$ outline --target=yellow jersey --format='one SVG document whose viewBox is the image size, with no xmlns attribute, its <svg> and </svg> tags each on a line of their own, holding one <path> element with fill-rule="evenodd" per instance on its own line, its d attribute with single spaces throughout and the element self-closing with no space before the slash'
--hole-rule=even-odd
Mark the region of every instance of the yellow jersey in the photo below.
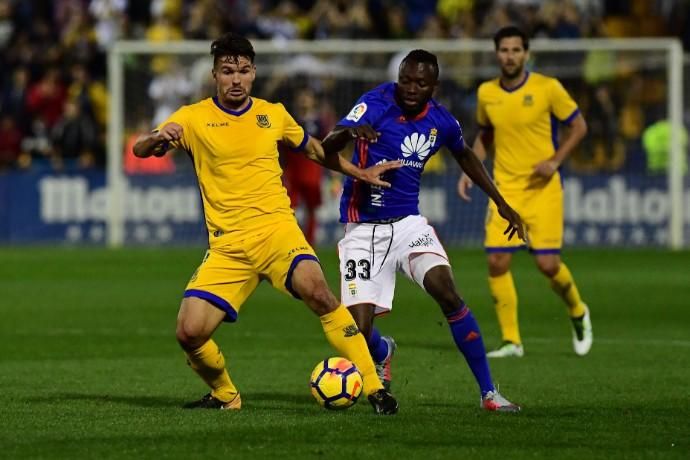
<svg viewBox="0 0 690 460">
<path fill-rule="evenodd" d="M 248 107 L 239 111 L 233 111 L 221 106 L 216 97 L 205 99 L 197 103 L 181 107 L 160 125 L 158 129 L 171 122 L 177 123 L 183 127 L 182 137 L 174 146 L 185 150 L 192 158 L 200 189 L 211 247 L 225 234 L 234 239 L 247 237 L 258 231 L 271 231 L 266 226 L 295 218 L 289 199 L 281 180 L 282 169 L 279 164 L 277 142 L 282 140 L 291 147 L 303 149 L 309 137 L 280 103 L 273 103 L 257 98 L 250 98 Z"/>
<path fill-rule="evenodd" d="M 505 89 L 498 78 L 482 83 L 478 90 L 477 122 L 481 127 L 493 129 L 495 147 L 494 176 L 496 184 L 503 190 L 527 190 L 535 164 L 553 157 L 557 148 L 558 123 L 570 123 L 579 113 L 578 106 L 557 79 L 528 71 L 523 82 L 514 89 Z"/>
</svg>

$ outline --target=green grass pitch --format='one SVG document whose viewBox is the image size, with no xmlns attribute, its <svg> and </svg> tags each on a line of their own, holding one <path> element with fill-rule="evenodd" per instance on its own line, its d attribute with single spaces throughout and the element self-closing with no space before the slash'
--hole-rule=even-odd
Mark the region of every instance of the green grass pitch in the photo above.
<svg viewBox="0 0 690 460">
<path fill-rule="evenodd" d="M 211 458 L 486 459 L 690 458 L 690 253 L 658 251 L 569 250 L 564 256 L 591 308 L 595 335 L 593 351 L 585 359 L 574 356 L 565 310 L 525 253 L 516 256 L 514 274 L 520 297 L 521 323 L 526 352 L 523 359 L 491 361 L 494 378 L 507 397 L 524 405 L 521 414 L 491 414 L 480 411 L 477 389 L 463 360 L 457 352 L 438 308 L 423 292 L 403 278 L 399 278 L 393 314 L 378 321 L 381 330 L 396 337 L 399 347 L 394 364 L 394 390 L 402 408 L 396 417 L 376 417 L 365 400 L 345 412 L 329 412 L 319 408 L 310 395 L 306 381 L 318 360 L 334 354 L 323 337 L 318 320 L 302 305 L 263 284 L 242 309 L 238 324 L 220 326 L 215 338 L 223 350 L 244 402 L 241 412 L 185 411 L 178 406 L 205 393 L 207 389 L 186 365 L 174 338 L 175 317 L 184 285 L 204 253 L 201 249 L 132 249 L 117 251 L 90 249 L 1 248 L 0 253 L 0 458 L 17 459 L 40 458 Z M 484 255 L 480 250 L 450 251 L 459 288 L 479 320 L 487 346 L 496 346 L 500 339 L 485 279 Z M 330 282 L 337 289 L 337 263 L 333 250 L 319 251 Z"/>
</svg>

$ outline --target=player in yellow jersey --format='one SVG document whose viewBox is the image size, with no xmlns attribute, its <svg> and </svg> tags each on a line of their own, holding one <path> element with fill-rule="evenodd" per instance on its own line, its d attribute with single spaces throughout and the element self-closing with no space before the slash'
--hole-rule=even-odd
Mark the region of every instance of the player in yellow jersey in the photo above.
<svg viewBox="0 0 690 460">
<path fill-rule="evenodd" d="M 566 303 L 573 328 L 573 347 L 577 355 L 587 355 L 592 345 L 592 328 L 588 308 L 582 300 L 569 270 L 560 257 L 563 232 L 563 191 L 559 167 L 588 131 L 586 123 L 577 106 L 558 80 L 524 69 L 529 55 L 528 37 L 517 27 L 509 26 L 499 30 L 494 37 L 496 54 L 501 70 L 501 77 L 483 83 L 479 86 L 477 116 L 480 130 L 472 148 L 480 159 L 486 159 L 488 145 L 492 138 L 495 146 L 494 175 L 496 185 L 505 198 L 521 216 L 527 227 L 527 244 L 539 269 L 550 281 L 552 288 Z M 492 357 L 524 356 L 524 352 L 517 319 L 517 295 L 510 269 L 513 253 L 522 247 L 520 242 L 507 241 L 503 234 L 504 221 L 498 214 L 494 204 L 490 202 L 486 220 L 485 248 L 488 255 L 489 283 L 503 337 L 503 345 L 486 355 Z M 464 200 L 469 200 L 468 190 L 472 185 L 471 180 L 464 174 L 458 184 L 458 193 Z M 562 143 L 558 144 L 557 133 L 559 121 L 569 127 Z"/>
<path fill-rule="evenodd" d="M 364 391 L 377 413 L 394 414 L 399 407 L 395 398 L 383 388 L 378 378 L 365 341 L 347 309 L 337 301 L 327 284 L 317 258 L 298 226 L 286 192 L 282 185 L 277 146 L 278 140 L 305 152 L 308 157 L 328 167 L 372 184 L 386 187 L 391 185 L 378 178 L 386 171 L 399 165 L 381 165 L 364 170 L 356 167 L 338 155 L 325 155 L 319 141 L 307 135 L 280 103 L 269 102 L 249 96 L 256 73 L 254 48 L 245 38 L 229 33 L 212 42 L 213 67 L 212 72 L 216 85 L 216 96 L 179 109 L 151 133 L 140 137 L 134 147 L 136 156 L 164 155 L 170 147 L 183 148 L 192 158 L 201 192 L 209 240 L 209 250 L 188 284 L 178 314 L 176 336 L 187 357 L 188 365 L 212 388 L 208 395 L 184 406 L 190 408 L 238 409 L 241 405 L 240 393 L 231 380 L 225 366 L 225 359 L 211 336 L 223 321 L 234 322 L 242 305 L 262 279 L 267 279 L 275 288 L 301 299 L 320 317 L 327 339 L 339 353 L 354 362 L 364 377 Z"/>
</svg>

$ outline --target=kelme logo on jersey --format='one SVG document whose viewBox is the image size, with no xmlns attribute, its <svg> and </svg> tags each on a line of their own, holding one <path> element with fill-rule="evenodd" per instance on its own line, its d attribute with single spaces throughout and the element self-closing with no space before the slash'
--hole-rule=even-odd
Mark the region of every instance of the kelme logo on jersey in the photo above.
<svg viewBox="0 0 690 460">
<path fill-rule="evenodd" d="M 271 124 L 269 120 L 268 115 L 264 114 L 257 114 L 256 117 L 257 121 L 257 125 L 261 128 L 270 128 Z"/>
<path fill-rule="evenodd" d="M 348 120 L 356 122 L 360 120 L 362 116 L 366 113 L 368 107 L 366 103 L 362 102 L 353 107 L 346 117 L 346 120 Z"/>
<path fill-rule="evenodd" d="M 296 247 L 289 250 L 287 254 L 287 256 L 288 258 L 295 254 L 299 252 L 309 252 L 310 248 L 306 246 L 299 246 L 301 247 Z"/>
<path fill-rule="evenodd" d="M 417 154 L 420 160 L 424 160 L 429 154 L 432 146 L 431 139 L 428 140 L 424 134 L 414 133 L 412 135 L 406 136 L 400 146 L 403 156 L 406 158 L 413 154 Z"/>
</svg>

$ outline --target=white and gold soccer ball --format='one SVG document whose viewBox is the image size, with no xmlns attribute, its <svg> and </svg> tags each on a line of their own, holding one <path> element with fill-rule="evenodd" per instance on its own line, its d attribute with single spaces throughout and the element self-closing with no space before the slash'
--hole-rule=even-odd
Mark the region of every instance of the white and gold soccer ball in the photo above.
<svg viewBox="0 0 690 460">
<path fill-rule="evenodd" d="M 310 383 L 311 393 L 319 404 L 327 409 L 334 410 L 346 409 L 354 404 L 358 399 L 361 394 L 363 385 L 361 374 L 353 363 L 345 358 L 339 357 L 331 357 L 318 363 L 311 374 Z"/>
</svg>

